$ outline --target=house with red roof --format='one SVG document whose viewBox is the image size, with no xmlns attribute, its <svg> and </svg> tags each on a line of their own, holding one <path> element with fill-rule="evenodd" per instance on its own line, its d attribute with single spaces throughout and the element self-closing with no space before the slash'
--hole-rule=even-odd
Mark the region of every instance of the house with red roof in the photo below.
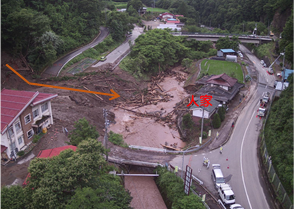
<svg viewBox="0 0 294 210">
<path fill-rule="evenodd" d="M 40 92 L 23 91 L 3 89 L 1 92 L 1 160 L 13 158 L 12 157 L 16 157 L 18 152 L 28 147 L 32 142 L 34 135 L 40 133 L 42 129 L 47 127 L 52 124 L 53 124 L 53 120 L 51 104 L 51 100 L 57 96 L 57 94 L 39 93 Z"/>
<path fill-rule="evenodd" d="M 76 146 L 68 145 L 69 146 L 64 146 L 51 149 L 43 150 L 40 151 L 37 157 L 38 158 L 50 158 L 56 156 L 57 156 L 63 151 L 67 149 L 73 149 L 71 150 L 76 151 L 77 147 Z M 28 179 L 30 177 L 30 173 L 29 172 L 25 180 L 22 185 L 25 186 L 28 184 L 27 178 Z"/>
<path fill-rule="evenodd" d="M 243 86 L 244 88 L 244 84 L 238 82 L 238 80 L 227 75 L 228 74 L 222 73 L 224 74 L 216 75 L 207 75 L 203 77 L 195 82 L 195 86 L 199 85 L 203 86 L 194 94 L 196 98 L 201 96 L 202 95 L 208 95 L 212 96 L 212 98 L 218 101 L 223 104 L 226 104 L 230 102 L 238 93 Z"/>
</svg>

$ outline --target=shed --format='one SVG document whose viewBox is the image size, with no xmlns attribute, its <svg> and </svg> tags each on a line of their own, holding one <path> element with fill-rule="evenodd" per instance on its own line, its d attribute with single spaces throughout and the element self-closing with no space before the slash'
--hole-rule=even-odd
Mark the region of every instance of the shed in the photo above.
<svg viewBox="0 0 294 210">
<path fill-rule="evenodd" d="M 190 110 L 192 110 L 192 116 L 198 117 L 202 118 L 202 113 L 204 109 L 204 112 L 203 117 L 207 119 L 211 117 L 212 115 L 216 110 L 219 104 L 220 103 L 212 98 L 210 101 L 210 102 L 212 106 L 206 106 L 208 107 L 201 106 L 201 102 L 199 98 L 196 102 L 197 105 L 198 103 L 199 107 L 194 104 L 190 107 Z"/>
<path fill-rule="evenodd" d="M 222 57 L 220 56 L 226 57 L 226 55 L 237 55 L 237 53 L 232 49 L 220 49 L 217 54 L 218 57 Z"/>
<path fill-rule="evenodd" d="M 237 62 L 237 56 L 235 55 L 226 55 L 226 61 L 235 62 Z"/>
</svg>

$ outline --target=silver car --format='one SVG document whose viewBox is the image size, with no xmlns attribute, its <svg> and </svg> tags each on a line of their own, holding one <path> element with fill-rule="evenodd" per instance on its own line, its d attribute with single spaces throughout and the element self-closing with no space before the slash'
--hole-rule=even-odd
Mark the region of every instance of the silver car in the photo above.
<svg viewBox="0 0 294 210">
<path fill-rule="evenodd" d="M 225 180 L 222 172 L 220 168 L 220 164 L 212 164 L 212 170 L 211 177 L 213 182 L 216 189 L 218 190 L 218 189 L 220 185 L 220 184 L 224 184 L 225 182 Z"/>
</svg>

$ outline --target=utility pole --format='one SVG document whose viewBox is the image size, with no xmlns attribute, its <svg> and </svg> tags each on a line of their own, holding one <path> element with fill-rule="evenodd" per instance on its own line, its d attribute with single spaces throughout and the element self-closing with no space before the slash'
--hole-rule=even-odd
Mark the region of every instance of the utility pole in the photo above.
<svg viewBox="0 0 294 210">
<path fill-rule="evenodd" d="M 202 139 L 203 135 L 202 137 L 203 133 L 203 122 L 204 114 L 204 110 L 202 107 L 202 117 L 201 130 L 201 142 L 202 144 Z"/>
<path fill-rule="evenodd" d="M 243 24 L 243 34 L 244 32 L 244 22 Z"/>
<path fill-rule="evenodd" d="M 108 134 L 107 130 L 110 124 L 108 119 L 107 118 L 108 114 L 106 109 L 103 109 L 103 114 L 105 121 L 105 128 L 104 143 L 105 148 L 107 151 L 107 148 Z M 106 161 L 108 161 L 108 153 L 106 150 Z"/>
<path fill-rule="evenodd" d="M 283 56 L 283 61 L 282 74 L 282 90 L 280 91 L 283 91 L 284 79 L 285 71 L 284 66 L 285 54 L 285 50 L 284 48 L 284 53 L 282 54 Z"/>
<path fill-rule="evenodd" d="M 182 164 L 182 168 L 181 177 L 183 180 L 183 176 L 184 164 L 184 153 L 186 152 L 183 151 Z"/>
</svg>

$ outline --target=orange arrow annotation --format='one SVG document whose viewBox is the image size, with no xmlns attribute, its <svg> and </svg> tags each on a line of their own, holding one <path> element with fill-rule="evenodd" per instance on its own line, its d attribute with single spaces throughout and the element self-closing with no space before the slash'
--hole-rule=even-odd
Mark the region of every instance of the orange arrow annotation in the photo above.
<svg viewBox="0 0 294 210">
<path fill-rule="evenodd" d="M 31 85 L 47 87 L 51 88 L 60 89 L 69 90 L 73 91 L 89 93 L 103 95 L 111 96 L 113 97 L 108 100 L 112 100 L 117 98 L 121 96 L 115 92 L 115 91 L 111 89 L 112 94 L 110 93 L 105 93 L 92 91 L 77 89 L 64 87 L 49 85 L 36 83 L 32 83 L 27 80 L 15 70 L 7 64 L 5 65 L 11 70 L 23 80 L 28 84 Z"/>
</svg>

